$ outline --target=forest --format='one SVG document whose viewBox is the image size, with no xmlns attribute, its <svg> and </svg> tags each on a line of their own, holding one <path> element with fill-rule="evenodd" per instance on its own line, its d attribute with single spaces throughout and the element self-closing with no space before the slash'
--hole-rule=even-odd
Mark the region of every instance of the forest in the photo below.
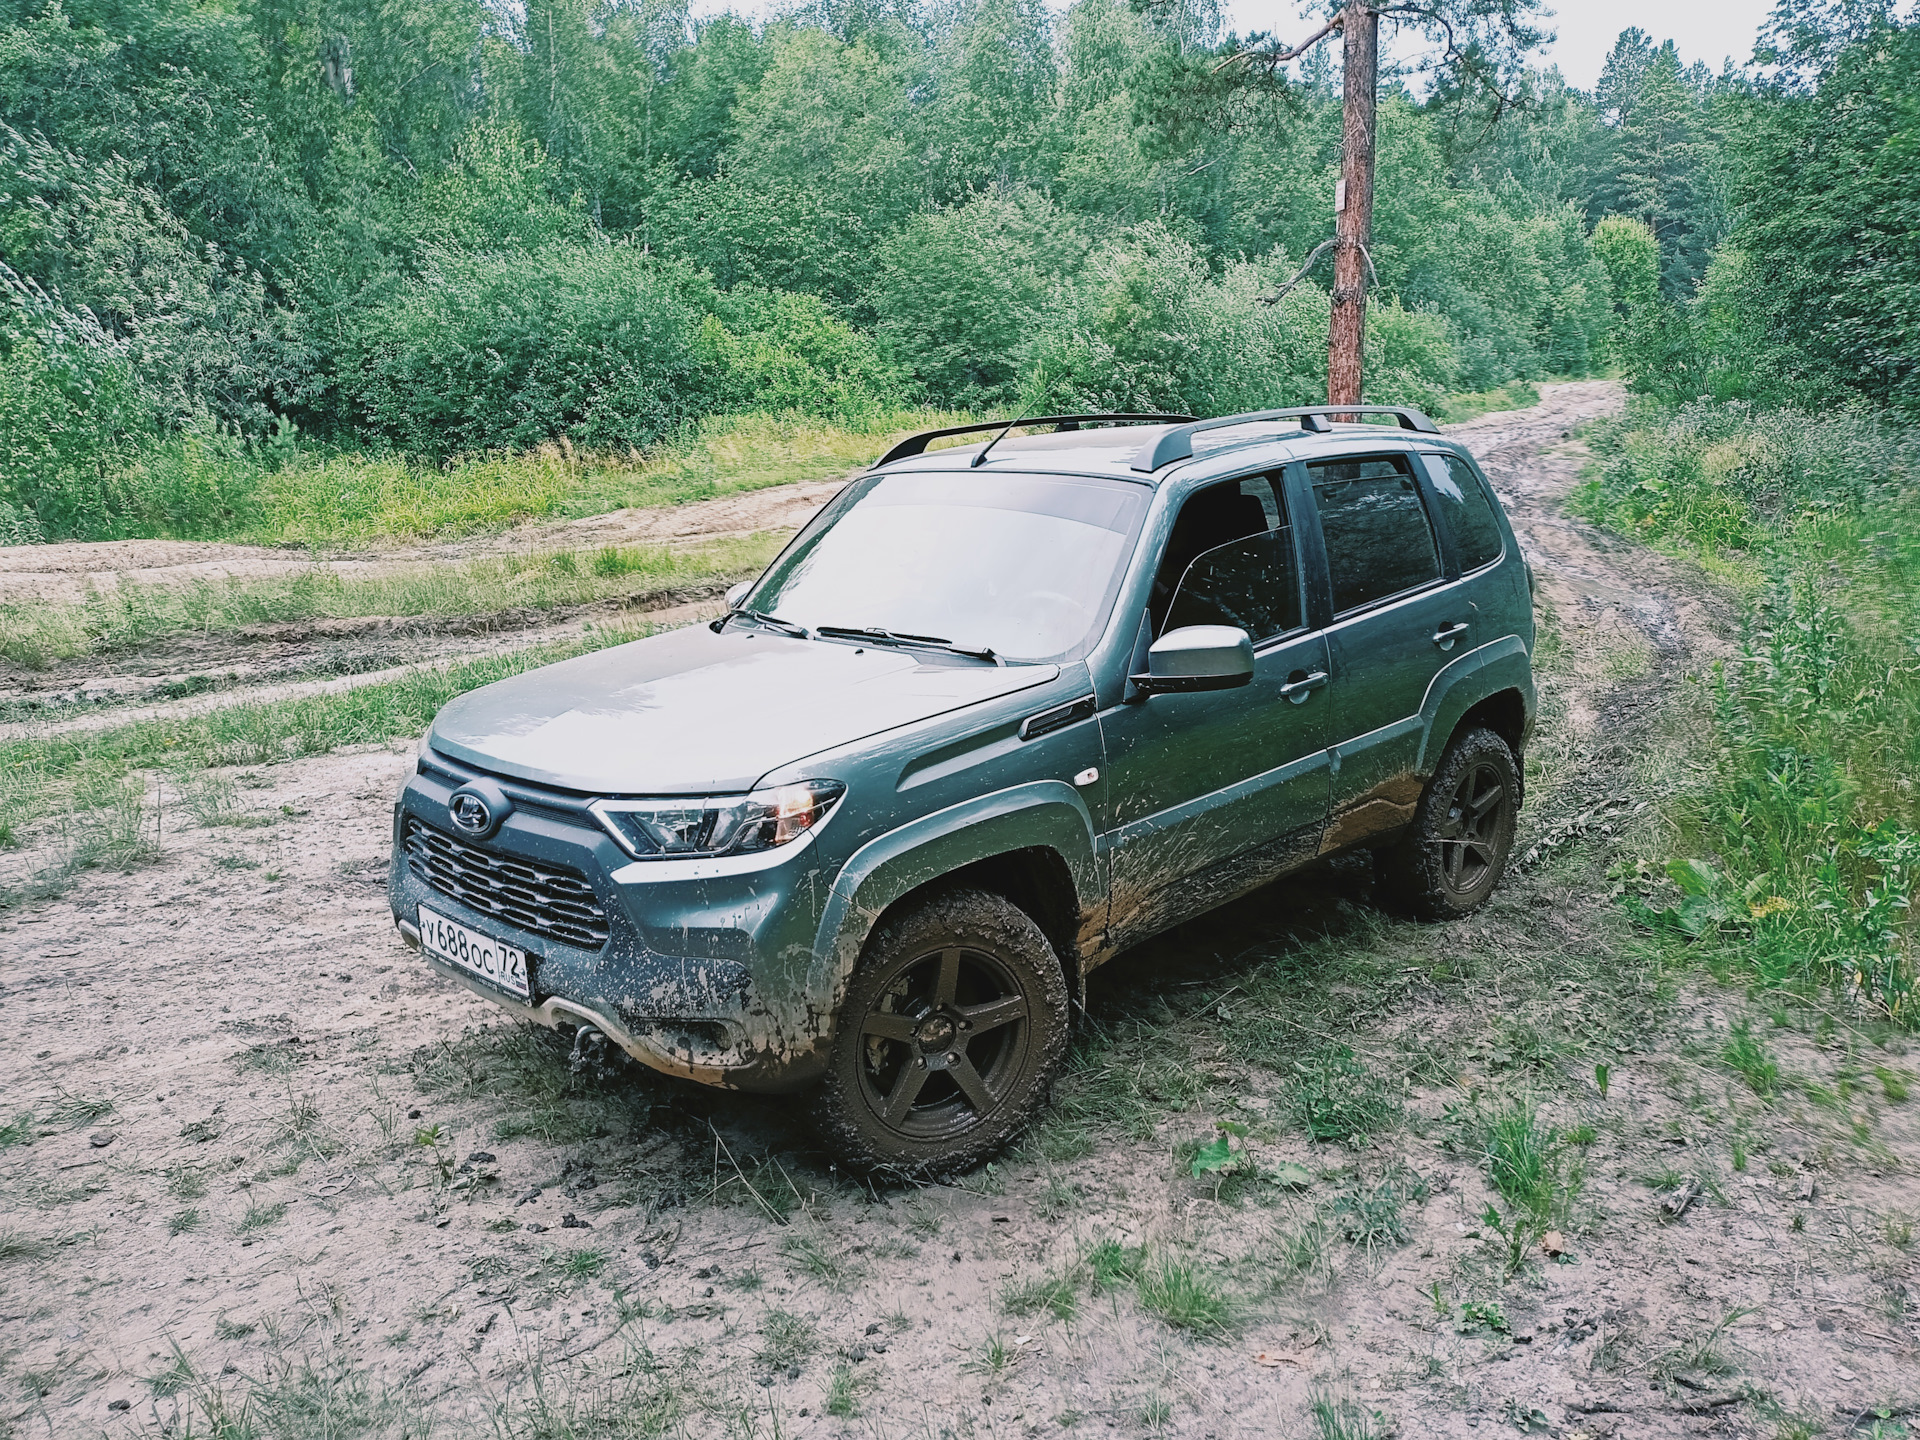
<svg viewBox="0 0 1920 1440">
<path fill-rule="evenodd" d="M 1340 103 L 1325 47 L 1262 84 L 1222 84 L 1217 59 L 1239 44 L 1207 8 L 1080 0 L 1057 14 L 1035 0 L 827 0 L 760 19 L 691 17 L 676 0 L 428 0 L 333 7 L 308 0 L 6 0 L 0 62 L 0 530 L 14 541 L 139 535 L 346 539 L 357 492 L 489 477 L 496 521 L 553 509 L 562 490 L 515 459 L 546 448 L 612 465 L 757 416 L 764 422 L 885 431 L 909 411 L 1179 410 L 1206 415 L 1321 398 L 1330 266 L 1274 304 L 1260 303 L 1331 231 Z M 1618 372 L 1656 399 L 1920 410 L 1911 336 L 1920 282 L 1911 236 L 1920 125 L 1906 84 L 1920 35 L 1882 4 L 1782 5 L 1754 66 L 1715 74 L 1637 29 L 1621 34 L 1591 95 L 1542 70 L 1517 71 L 1501 104 L 1412 74 L 1383 81 L 1367 366 L 1369 396 L 1461 416 L 1477 394 L 1543 377 Z M 383 526 L 462 524 L 458 504 Z"/>
</svg>

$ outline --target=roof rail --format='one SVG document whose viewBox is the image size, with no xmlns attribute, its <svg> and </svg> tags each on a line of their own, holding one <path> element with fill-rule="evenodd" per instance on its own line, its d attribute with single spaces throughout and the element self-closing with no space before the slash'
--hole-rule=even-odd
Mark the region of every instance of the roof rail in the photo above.
<svg viewBox="0 0 1920 1440">
<path fill-rule="evenodd" d="M 888 450 L 871 468 L 879 468 L 895 461 L 924 453 L 930 441 L 949 436 L 998 430 L 1005 432 L 1014 428 L 1052 424 L 1059 431 L 1076 430 L 1083 424 L 1098 422 L 1191 424 L 1196 417 L 1174 414 L 1108 413 L 1104 414 L 1028 417 L 928 430 L 905 438 Z"/>
<path fill-rule="evenodd" d="M 1410 408 L 1364 404 L 1285 408 L 1226 416 L 1181 425 L 1166 432 L 1139 452 L 1132 464 L 1134 471 L 1150 473 L 1172 462 L 1192 457 L 1192 437 L 1204 431 L 1272 420 L 1299 420 L 1303 429 L 1323 434 L 1331 428 L 1326 417 L 1336 415 L 1385 414 L 1394 416 L 1401 429 L 1437 435 L 1439 429 L 1425 413 Z"/>
</svg>

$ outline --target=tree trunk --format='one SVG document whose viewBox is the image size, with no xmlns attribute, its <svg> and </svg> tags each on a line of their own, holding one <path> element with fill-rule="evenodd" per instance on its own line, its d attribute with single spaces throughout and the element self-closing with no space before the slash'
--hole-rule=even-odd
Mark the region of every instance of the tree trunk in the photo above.
<svg viewBox="0 0 1920 1440">
<path fill-rule="evenodd" d="M 1337 198 L 1335 264 L 1330 326 L 1328 404 L 1359 403 L 1363 397 L 1362 363 L 1368 267 L 1362 248 L 1370 244 L 1375 157 L 1378 15 L 1369 5 L 1355 2 L 1345 7 L 1342 29 L 1344 46 L 1342 191 Z"/>
</svg>

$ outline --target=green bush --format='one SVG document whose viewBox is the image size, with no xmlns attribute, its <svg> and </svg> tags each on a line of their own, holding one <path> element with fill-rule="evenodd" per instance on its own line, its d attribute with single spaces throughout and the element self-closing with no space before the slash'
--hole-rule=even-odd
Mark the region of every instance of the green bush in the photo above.
<svg viewBox="0 0 1920 1440">
<path fill-rule="evenodd" d="M 1261 263 L 1235 263 L 1215 280 L 1198 249 L 1157 222 L 1148 222 L 1094 252 L 1077 282 L 1058 293 L 1025 348 L 1020 403 L 1026 413 L 1089 411 L 1183 412 L 1204 415 L 1315 401 L 1323 394 L 1327 322 L 1325 293 L 1303 284 L 1276 306 L 1256 301 L 1291 268 L 1278 252 Z"/>
<path fill-rule="evenodd" d="M 146 408 L 123 348 L 104 333 L 89 313 L 64 310 L 39 288 L 0 263 L 0 415 L 0 529 L 22 541 L 40 538 L 93 538 L 122 533 L 132 518 L 131 494 L 118 470 L 120 454 L 149 434 Z"/>
<path fill-rule="evenodd" d="M 897 369 L 882 358 L 871 336 L 862 333 L 832 314 L 823 301 L 811 295 L 741 287 L 714 297 L 714 312 L 705 318 L 697 343 L 698 352 L 711 371 L 705 403 L 713 409 L 811 416 L 857 426 L 904 407 L 906 390 Z"/>
<path fill-rule="evenodd" d="M 1021 191 L 1011 195 L 981 194 L 958 206 L 914 215 L 881 243 L 865 299 L 877 315 L 877 335 L 939 402 L 962 408 L 984 408 L 1007 404 L 1016 396 L 1021 346 L 1061 278 L 1076 273 L 1087 248 L 1073 221 L 1036 192 Z"/>
<path fill-rule="evenodd" d="M 555 244 L 530 251 L 511 249 L 476 255 L 446 249 L 433 252 L 423 274 L 373 315 L 356 339 L 361 358 L 347 384 L 366 428 L 405 448 L 433 455 L 535 445 L 562 434 L 596 447 L 638 447 L 653 442 L 705 408 L 706 377 L 696 347 L 705 287 L 686 267 L 660 261 L 633 244 Z"/>
<path fill-rule="evenodd" d="M 116 154 L 98 160 L 82 156 L 0 123 L 0 196 L 0 256 L 111 341 L 137 387 L 136 396 L 154 421 L 170 426 L 207 414 L 256 434 L 269 423 L 268 398 L 301 364 L 289 339 L 289 315 L 270 303 L 263 277 L 190 231 L 131 164 Z"/>
</svg>

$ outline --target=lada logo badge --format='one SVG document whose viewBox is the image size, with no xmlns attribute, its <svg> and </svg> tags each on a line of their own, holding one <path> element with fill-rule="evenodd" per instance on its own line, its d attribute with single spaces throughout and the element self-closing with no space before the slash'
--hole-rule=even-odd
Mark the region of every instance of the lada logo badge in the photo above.
<svg viewBox="0 0 1920 1440">
<path fill-rule="evenodd" d="M 460 829 L 474 835 L 484 835 L 490 827 L 493 819 L 492 811 L 484 799 L 471 791 L 459 791 L 449 799 L 448 806 L 451 820 Z"/>
</svg>

